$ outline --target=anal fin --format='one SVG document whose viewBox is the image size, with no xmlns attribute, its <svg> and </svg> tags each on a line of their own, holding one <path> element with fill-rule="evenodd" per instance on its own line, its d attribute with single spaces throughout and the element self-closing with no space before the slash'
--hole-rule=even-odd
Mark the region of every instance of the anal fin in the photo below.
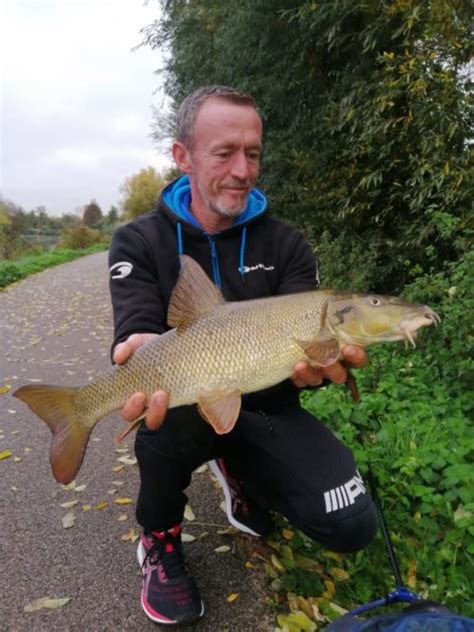
<svg viewBox="0 0 474 632">
<path fill-rule="evenodd" d="M 241 403 L 241 392 L 236 390 L 232 391 L 228 390 L 201 394 L 198 399 L 198 410 L 201 415 L 213 428 L 217 434 L 226 434 L 232 430 L 240 413 Z"/>
</svg>

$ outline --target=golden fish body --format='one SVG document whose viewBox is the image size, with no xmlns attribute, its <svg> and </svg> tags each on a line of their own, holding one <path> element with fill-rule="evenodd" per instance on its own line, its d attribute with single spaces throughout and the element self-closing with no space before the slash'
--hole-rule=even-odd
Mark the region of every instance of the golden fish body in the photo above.
<svg viewBox="0 0 474 632">
<path fill-rule="evenodd" d="M 290 376 L 296 363 L 306 358 L 305 352 L 296 340 L 312 340 L 318 333 L 321 321 L 321 312 L 329 295 L 325 292 L 315 291 L 290 296 L 222 304 L 200 318 L 180 333 L 174 328 L 137 351 L 125 365 L 114 368 L 77 392 L 76 399 L 82 418 L 95 425 L 96 420 L 121 407 L 129 396 L 138 391 L 146 392 L 148 397 L 159 388 L 167 391 L 170 396 L 170 407 L 196 403 L 202 394 L 233 390 L 248 393 L 258 391 L 278 383 Z"/>
<path fill-rule="evenodd" d="M 85 386 L 72 388 L 43 385 L 30 385 L 19 388 L 14 394 L 28 404 L 49 426 L 53 434 L 50 452 L 51 465 L 56 479 L 64 483 L 72 481 L 81 464 L 91 429 L 104 416 L 122 407 L 131 395 L 139 391 L 150 395 L 160 388 L 170 393 L 170 407 L 197 403 L 202 416 L 220 435 L 233 429 L 240 412 L 241 394 L 255 392 L 276 384 L 292 375 L 294 364 L 305 359 L 315 366 L 328 366 L 338 359 L 342 345 L 354 343 L 365 347 L 378 342 L 397 340 L 414 341 L 414 335 L 419 327 L 437 323 L 439 318 L 428 306 L 409 304 L 397 298 L 317 291 L 238 302 L 227 303 L 197 263 L 183 255 L 180 277 L 171 298 L 167 320 L 172 329 L 138 350 L 124 365 L 113 367 Z"/>
</svg>

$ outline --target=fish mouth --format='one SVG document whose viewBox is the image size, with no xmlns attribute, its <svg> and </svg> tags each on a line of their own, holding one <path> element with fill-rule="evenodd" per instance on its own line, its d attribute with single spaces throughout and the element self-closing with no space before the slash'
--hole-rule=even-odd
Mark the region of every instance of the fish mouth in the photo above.
<svg viewBox="0 0 474 632">
<path fill-rule="evenodd" d="M 430 308 L 425 305 L 423 313 L 420 314 L 419 312 L 412 316 L 403 319 L 399 324 L 399 330 L 405 343 L 405 347 L 408 347 L 409 342 L 414 347 L 416 347 L 415 340 L 418 334 L 418 329 L 422 327 L 431 325 L 438 326 L 441 321 L 439 315 Z"/>
</svg>

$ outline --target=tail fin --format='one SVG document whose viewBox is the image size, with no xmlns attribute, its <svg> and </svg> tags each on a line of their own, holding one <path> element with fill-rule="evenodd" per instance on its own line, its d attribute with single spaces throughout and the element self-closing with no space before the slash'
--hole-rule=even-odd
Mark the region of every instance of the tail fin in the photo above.
<svg viewBox="0 0 474 632">
<path fill-rule="evenodd" d="M 21 387 L 12 394 L 23 401 L 42 419 L 47 423 L 53 435 L 50 447 L 50 461 L 54 477 L 60 482 L 66 484 L 71 482 L 75 477 L 81 465 L 91 429 L 79 423 L 74 397 L 75 392 L 79 389 L 44 385 L 30 385 Z"/>
</svg>

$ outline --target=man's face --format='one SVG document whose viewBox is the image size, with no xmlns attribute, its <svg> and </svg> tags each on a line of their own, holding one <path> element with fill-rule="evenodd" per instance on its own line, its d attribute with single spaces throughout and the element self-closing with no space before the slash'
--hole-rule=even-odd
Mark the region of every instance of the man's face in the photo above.
<svg viewBox="0 0 474 632">
<path fill-rule="evenodd" d="M 246 209 L 248 195 L 255 183 L 259 172 L 262 137 L 262 125 L 260 117 L 253 107 L 239 105 L 216 98 L 207 100 L 201 107 L 195 121 L 192 145 L 187 151 L 190 165 L 187 171 L 190 179 L 192 194 L 192 209 L 205 209 L 225 217 L 236 217 Z"/>
</svg>

